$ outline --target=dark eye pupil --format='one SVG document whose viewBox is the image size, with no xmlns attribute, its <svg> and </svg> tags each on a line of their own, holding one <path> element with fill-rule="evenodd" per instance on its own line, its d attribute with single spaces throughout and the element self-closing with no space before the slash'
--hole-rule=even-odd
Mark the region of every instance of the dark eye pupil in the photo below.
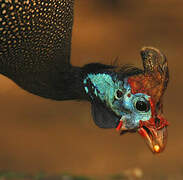
<svg viewBox="0 0 183 180">
<path fill-rule="evenodd" d="M 117 98 L 121 98 L 123 94 L 122 91 L 118 90 L 117 89 L 116 96 L 117 94 Z"/>
<path fill-rule="evenodd" d="M 136 104 L 136 109 L 140 111 L 146 111 L 146 113 L 149 109 L 149 107 L 147 103 L 143 101 L 137 101 Z"/>
</svg>

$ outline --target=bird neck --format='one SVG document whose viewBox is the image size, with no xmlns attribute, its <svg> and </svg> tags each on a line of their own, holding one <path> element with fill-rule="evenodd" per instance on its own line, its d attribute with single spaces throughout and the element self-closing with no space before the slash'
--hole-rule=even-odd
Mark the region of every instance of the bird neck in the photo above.
<svg viewBox="0 0 183 180">
<path fill-rule="evenodd" d="M 115 75 L 109 72 L 100 72 L 96 73 L 88 73 L 83 82 L 84 83 L 84 87 L 86 94 L 88 94 L 92 100 L 96 98 L 99 98 L 102 102 L 106 102 L 107 100 L 111 99 L 111 96 L 113 96 L 114 92 L 113 92 L 115 88 L 115 83 L 114 79 Z"/>
<path fill-rule="evenodd" d="M 111 68 L 111 66 L 108 66 L 96 63 L 91 63 L 93 64 L 88 64 L 82 67 L 77 67 L 69 65 L 68 66 L 64 66 L 64 68 L 52 68 L 54 69 L 53 73 L 52 71 L 31 72 L 27 71 L 21 72 L 14 72 L 12 68 L 11 74 L 7 74 L 6 72 L 2 73 L 7 76 L 11 79 L 15 81 L 17 85 L 28 91 L 33 94 L 46 98 L 57 100 L 90 100 L 89 94 L 87 94 L 84 82 L 84 79 L 90 74 L 97 74 L 101 72 L 106 72 L 107 68 Z"/>
<path fill-rule="evenodd" d="M 88 77 L 93 75 L 96 74 L 106 73 L 112 66 L 100 64 L 101 63 L 92 63 L 84 66 L 83 67 L 69 66 L 60 72 L 59 76 L 58 77 L 57 82 L 54 83 L 56 87 L 55 88 L 56 90 L 57 88 L 60 95 L 57 96 L 62 98 L 60 99 L 57 100 L 72 100 L 76 99 L 77 100 L 86 100 L 90 101 L 91 100 L 91 96 L 87 93 L 86 80 Z"/>
<path fill-rule="evenodd" d="M 86 97 L 91 101 L 98 99 L 99 100 L 104 101 L 102 102 L 106 101 L 107 96 L 107 92 L 109 92 L 114 86 L 114 79 L 116 74 L 114 71 L 110 71 L 115 68 L 114 67 L 109 65 L 105 65 L 97 63 L 93 63 L 85 65 L 83 68 L 82 67 L 84 73 L 83 80 L 83 86 L 85 94 Z"/>
<path fill-rule="evenodd" d="M 65 70 L 60 72 L 59 77 L 57 80 L 58 82 L 54 83 L 58 86 L 54 89 L 58 89 L 59 94 L 61 94 L 58 96 L 62 98 L 58 100 L 83 100 L 87 99 L 84 91 L 83 84 L 83 80 L 84 74 L 82 70 L 82 68 L 73 66 L 68 67 L 70 68 L 65 69 Z"/>
</svg>

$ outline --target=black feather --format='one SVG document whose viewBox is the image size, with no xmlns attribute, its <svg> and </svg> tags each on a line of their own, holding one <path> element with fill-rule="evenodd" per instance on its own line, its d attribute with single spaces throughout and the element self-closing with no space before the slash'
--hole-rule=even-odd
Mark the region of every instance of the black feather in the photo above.
<svg viewBox="0 0 183 180">
<path fill-rule="evenodd" d="M 82 67 L 75 67 L 70 64 L 70 59 L 71 41 L 73 21 L 73 12 L 74 0 L 39 0 L 35 1 L 21 0 L 11 0 L 13 1 L 0 0 L 0 10 L 1 14 L 0 19 L 0 73 L 11 79 L 21 87 L 29 92 L 39 96 L 56 100 L 71 100 L 75 99 L 80 100 L 89 100 L 92 104 L 92 114 L 95 122 L 99 127 L 106 128 L 114 128 L 117 126 L 119 119 L 116 115 L 101 102 L 96 99 L 92 100 L 91 99 L 84 89 L 83 80 L 89 73 L 114 73 L 118 75 L 120 80 L 128 76 L 134 74 L 142 73 L 142 70 L 130 66 L 106 65 L 98 63 L 94 63 L 88 64 Z M 89 92 L 93 92 L 90 88 Z"/>
<path fill-rule="evenodd" d="M 78 67 L 73 67 L 70 63 L 70 59 L 71 41 L 73 21 L 73 12 L 74 0 L 61 0 L 49 1 L 45 0 L 29 1 L 25 0 L 7 1 L 4 0 L 0 1 L 1 15 L 0 21 L 1 25 L 0 36 L 0 73 L 8 77 L 17 83 L 19 86 L 28 91 L 39 96 L 56 100 L 87 99 L 87 97 L 83 89 L 82 80 L 87 73 L 96 72 L 115 71 L 120 72 L 120 77 L 122 78 L 127 75 L 142 72 L 134 68 L 120 67 L 120 69 L 116 66 L 97 63 L 93 63 L 86 65 L 82 68 Z"/>
<path fill-rule="evenodd" d="M 80 68 L 75 68 L 70 65 L 70 54 L 73 19 L 73 12 L 74 0 L 61 0 L 49 1 L 45 0 L 29 1 L 25 0 L 9 1 L 2 0 L 0 3 L 0 10 L 1 14 L 0 19 L 0 72 L 14 81 L 20 86 L 31 93 L 44 97 L 59 100 L 71 99 L 80 98 L 80 95 L 76 92 L 75 88 L 78 88 L 79 84 L 78 84 L 80 77 Z M 78 82 L 75 79 L 77 76 Z M 72 74 L 72 76 L 68 75 Z"/>
<path fill-rule="evenodd" d="M 116 128 L 119 122 L 120 118 L 118 117 L 112 112 L 101 103 L 95 102 L 92 103 L 92 109 L 91 107 L 92 112 L 92 116 L 94 120 L 95 124 L 101 128 Z"/>
</svg>

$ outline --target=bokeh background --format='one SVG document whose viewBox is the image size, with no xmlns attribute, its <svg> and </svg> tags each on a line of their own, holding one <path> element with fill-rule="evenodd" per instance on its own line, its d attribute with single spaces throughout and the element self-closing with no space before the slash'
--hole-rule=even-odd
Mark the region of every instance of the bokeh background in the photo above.
<svg viewBox="0 0 183 180">
<path fill-rule="evenodd" d="M 92 62 L 98 62 L 110 64 L 117 58 L 121 64 L 130 63 L 138 67 L 142 67 L 139 51 L 143 46 L 153 46 L 159 48 L 167 57 L 169 61 L 170 75 L 170 82 L 164 98 L 164 111 L 169 122 L 170 121 L 168 143 L 166 149 L 163 153 L 155 156 L 149 150 L 141 138 L 138 134 L 128 134 L 121 136 L 114 130 L 104 130 L 96 127 L 91 117 L 90 104 L 86 102 L 77 102 L 73 101 L 59 102 L 41 98 L 26 92 L 4 76 L 0 76 L 0 170 L 7 170 L 32 173 L 40 172 L 55 173 L 65 172 L 93 176 L 102 176 L 120 173 L 128 169 L 139 168 L 142 170 L 146 177 L 154 177 L 154 179 L 165 177 L 183 177 L 183 123 L 182 119 L 183 113 L 182 107 L 183 99 L 183 63 L 182 59 L 183 53 L 183 1 L 179 0 L 80 0 L 75 0 L 75 11 L 72 41 L 72 64 L 79 66 Z"/>
</svg>

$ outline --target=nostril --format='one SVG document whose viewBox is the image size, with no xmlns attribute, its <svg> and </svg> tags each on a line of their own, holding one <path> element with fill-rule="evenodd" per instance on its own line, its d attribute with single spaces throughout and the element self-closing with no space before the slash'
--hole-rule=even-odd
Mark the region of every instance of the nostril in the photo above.
<svg viewBox="0 0 183 180">
<path fill-rule="evenodd" d="M 160 126 L 160 119 L 156 117 L 155 120 L 155 124 L 157 128 Z"/>
<path fill-rule="evenodd" d="M 142 126 L 142 128 L 146 131 L 149 136 L 152 136 L 151 132 L 146 126 Z"/>
</svg>

